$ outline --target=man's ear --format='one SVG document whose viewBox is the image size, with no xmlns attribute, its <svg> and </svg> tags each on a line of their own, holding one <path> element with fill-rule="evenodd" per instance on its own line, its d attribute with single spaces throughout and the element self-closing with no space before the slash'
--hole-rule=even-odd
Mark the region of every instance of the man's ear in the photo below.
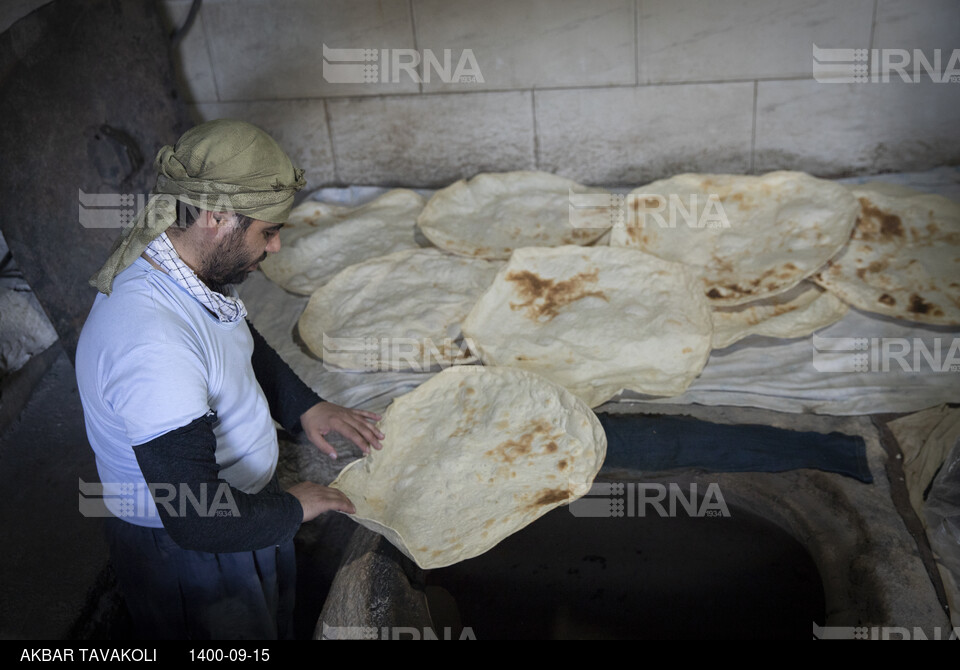
<svg viewBox="0 0 960 670">
<path fill-rule="evenodd" d="M 204 230 L 208 230 L 216 228 L 220 219 L 223 217 L 223 213 L 206 210 L 201 210 L 199 214 L 195 225 L 197 225 Z"/>
<path fill-rule="evenodd" d="M 204 211 L 204 217 L 205 231 L 211 239 L 218 240 L 227 236 L 232 233 L 236 225 L 236 214 L 229 212 L 222 212 Z"/>
</svg>

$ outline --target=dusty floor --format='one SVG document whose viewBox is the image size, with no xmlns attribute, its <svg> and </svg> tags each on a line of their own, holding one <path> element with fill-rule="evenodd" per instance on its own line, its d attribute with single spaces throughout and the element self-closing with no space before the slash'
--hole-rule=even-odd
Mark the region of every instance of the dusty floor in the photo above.
<svg viewBox="0 0 960 670">
<path fill-rule="evenodd" d="M 86 441 L 73 367 L 62 350 L 37 387 L 15 422 L 0 437 L 0 486 L 5 493 L 0 508 L 0 541 L 6 549 L 2 561 L 4 578 L 0 584 L 0 637 L 16 639 L 64 639 L 68 636 L 83 611 L 107 560 L 106 545 L 102 538 L 99 519 L 82 517 L 78 511 L 78 483 L 98 481 L 93 455 Z M 4 398 L 4 403 L 13 402 L 14 398 Z"/>
</svg>

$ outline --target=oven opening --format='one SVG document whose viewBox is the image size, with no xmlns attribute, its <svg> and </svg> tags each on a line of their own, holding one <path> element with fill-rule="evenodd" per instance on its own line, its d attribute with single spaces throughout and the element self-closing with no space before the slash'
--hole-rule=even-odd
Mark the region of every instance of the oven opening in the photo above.
<svg viewBox="0 0 960 670">
<path fill-rule="evenodd" d="M 823 625 L 825 616 L 824 585 L 809 553 L 792 535 L 772 522 L 737 506 L 726 506 L 727 514 L 704 508 L 702 495 L 688 509 L 678 504 L 672 516 L 667 500 L 661 505 L 668 515 L 662 517 L 655 505 L 645 505 L 644 516 L 616 516 L 616 503 L 607 517 L 575 516 L 575 507 L 557 508 L 479 557 L 428 572 L 425 578 L 425 592 L 433 625 L 458 640 L 465 631 L 479 639 L 797 638 L 810 639 L 812 624 Z"/>
</svg>

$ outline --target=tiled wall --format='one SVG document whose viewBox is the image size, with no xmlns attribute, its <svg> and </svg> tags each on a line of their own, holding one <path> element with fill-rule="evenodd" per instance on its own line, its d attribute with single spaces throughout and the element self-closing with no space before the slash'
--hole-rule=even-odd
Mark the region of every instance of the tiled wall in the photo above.
<svg viewBox="0 0 960 670">
<path fill-rule="evenodd" d="M 205 0 L 200 15 L 177 53 L 185 90 L 200 120 L 228 117 L 247 119 L 269 130 L 307 171 L 310 186 L 349 184 L 437 186 L 484 171 L 541 169 L 593 184 L 633 185 L 685 171 L 747 173 L 793 168 L 828 177 L 928 168 L 960 162 L 960 82 L 820 83 L 813 78 L 812 48 L 921 49 L 930 59 L 939 48 L 944 70 L 954 49 L 960 50 L 960 0 L 296 0 Z M 370 82 L 332 83 L 324 77 L 323 48 L 410 49 L 439 56 L 449 48 L 454 65 L 468 48 L 484 81 L 420 81 L 381 68 Z M 171 26 L 183 21 L 190 0 L 163 0 Z"/>
</svg>

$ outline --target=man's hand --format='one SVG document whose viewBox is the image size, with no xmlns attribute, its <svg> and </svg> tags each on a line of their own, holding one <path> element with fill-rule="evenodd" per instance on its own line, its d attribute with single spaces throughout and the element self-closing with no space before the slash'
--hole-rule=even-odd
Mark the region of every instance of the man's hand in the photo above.
<svg viewBox="0 0 960 670">
<path fill-rule="evenodd" d="M 303 522 L 313 520 L 321 514 L 328 511 L 340 511 L 352 514 L 356 511 L 350 500 L 341 491 L 308 481 L 296 484 L 287 491 L 298 499 L 303 509 Z"/>
<path fill-rule="evenodd" d="M 377 430 L 373 423 L 380 419 L 379 415 L 367 411 L 350 409 L 324 401 L 313 406 L 301 415 L 300 420 L 303 430 L 312 443 L 332 458 L 337 458 L 336 450 L 323 438 L 328 432 L 334 431 L 345 437 L 359 447 L 364 454 L 368 454 L 371 447 L 381 449 L 380 440 L 385 436 Z"/>
</svg>

